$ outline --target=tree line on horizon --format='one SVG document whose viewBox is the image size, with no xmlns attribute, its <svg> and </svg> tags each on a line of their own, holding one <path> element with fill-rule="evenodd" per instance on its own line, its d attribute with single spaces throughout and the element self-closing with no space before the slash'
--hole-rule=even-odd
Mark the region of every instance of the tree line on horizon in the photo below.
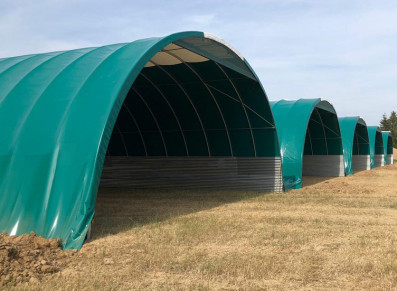
<svg viewBox="0 0 397 291">
<path fill-rule="evenodd" d="M 394 148 L 397 148 L 397 115 L 396 111 L 392 111 L 389 116 L 389 117 L 385 114 L 384 113 L 380 122 L 380 126 L 381 130 L 386 131 L 391 131 L 392 135 L 393 145 Z"/>
</svg>

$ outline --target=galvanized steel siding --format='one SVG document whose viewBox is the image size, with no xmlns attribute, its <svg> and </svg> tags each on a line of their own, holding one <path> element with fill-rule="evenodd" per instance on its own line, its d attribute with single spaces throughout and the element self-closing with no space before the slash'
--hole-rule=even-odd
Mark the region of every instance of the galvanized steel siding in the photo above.
<svg viewBox="0 0 397 291">
<path fill-rule="evenodd" d="M 379 155 L 381 154 L 376 155 L 375 153 L 374 159 L 375 163 L 375 167 L 384 166 L 384 156 L 383 154 Z"/>
<path fill-rule="evenodd" d="M 280 157 L 243 158 L 229 157 L 216 158 L 210 157 L 107 157 L 103 171 L 100 186 L 106 187 L 164 188 L 205 189 L 268 191 L 282 191 L 281 161 Z"/>
<path fill-rule="evenodd" d="M 387 164 L 389 165 L 394 163 L 393 158 L 393 154 L 388 154 L 387 157 Z"/>
<path fill-rule="evenodd" d="M 303 165 L 302 170 L 304 176 L 333 176 L 335 177 L 340 176 L 344 176 L 344 162 L 343 155 L 303 155 Z"/>
<path fill-rule="evenodd" d="M 353 170 L 354 172 L 362 170 L 370 170 L 370 155 L 353 155 L 352 158 Z"/>
</svg>

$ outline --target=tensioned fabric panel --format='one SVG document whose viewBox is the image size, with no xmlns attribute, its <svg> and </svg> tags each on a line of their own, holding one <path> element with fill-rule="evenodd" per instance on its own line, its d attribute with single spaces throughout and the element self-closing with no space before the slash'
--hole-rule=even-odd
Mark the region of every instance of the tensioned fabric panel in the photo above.
<svg viewBox="0 0 397 291">
<path fill-rule="evenodd" d="M 101 179 L 101 187 L 131 187 L 140 189 L 145 188 L 191 189 L 234 190 L 239 189 L 245 191 L 262 191 L 265 189 L 278 192 L 282 191 L 281 157 L 143 157 L 107 156 L 104 167 Z"/>
<path fill-rule="evenodd" d="M 384 154 L 383 141 L 382 134 L 380 128 L 377 126 L 367 126 L 369 138 L 370 148 L 371 169 L 376 167 L 375 159 L 375 155 L 382 155 Z"/>
<path fill-rule="evenodd" d="M 241 66 L 241 60 L 242 56 L 234 50 L 226 49 L 222 46 L 218 45 L 220 40 L 215 37 L 211 35 L 205 34 L 206 38 L 204 40 L 200 38 L 196 37 L 192 37 L 175 41 L 175 43 L 181 46 L 199 54 L 205 57 L 208 57 L 217 62 L 222 63 L 226 66 L 232 70 L 248 77 L 254 80 L 258 80 L 254 72 L 250 69 L 249 65 L 245 66 Z"/>
<path fill-rule="evenodd" d="M 294 189 L 301 188 L 302 184 L 302 175 L 303 155 L 317 155 L 321 156 L 332 155 L 342 155 L 342 143 L 338 120 L 336 113 L 332 105 L 326 101 L 319 98 L 317 99 L 283 100 L 270 102 L 277 128 L 280 145 L 280 149 L 283 165 L 283 180 L 285 189 Z M 330 159 L 330 163 L 335 162 L 335 167 L 339 167 L 339 159 Z M 338 168 L 334 171 L 339 173 Z"/>
<path fill-rule="evenodd" d="M 342 155 L 341 137 L 340 133 L 338 120 L 336 114 L 320 108 L 315 108 L 310 118 L 306 134 L 305 141 L 304 155 Z"/>
<path fill-rule="evenodd" d="M 339 122 L 341 131 L 342 138 L 344 159 L 345 175 L 353 174 L 353 155 L 363 155 L 367 156 L 370 152 L 369 143 L 368 133 L 365 121 L 361 118 L 357 116 L 353 117 L 343 117 L 339 118 Z"/>
<path fill-rule="evenodd" d="M 165 99 L 159 91 L 178 90 L 155 86 L 147 80 L 158 81 L 158 77 L 145 78 L 146 74 L 162 74 L 157 68 L 145 67 L 156 54 L 178 40 L 206 40 L 203 32 L 183 32 L 164 37 L 144 39 L 129 43 L 4 59 L 0 61 L 0 150 L 0 214 L 0 232 L 17 235 L 34 231 L 41 236 L 61 238 L 65 248 L 80 248 L 93 216 L 96 196 L 106 152 L 111 155 L 123 155 L 134 149 L 130 154 L 151 156 L 202 155 L 232 155 L 231 141 L 233 134 L 228 139 L 224 123 L 233 126 L 229 116 L 238 109 L 230 101 L 222 101 L 225 105 L 225 121 L 219 122 L 219 113 L 206 119 L 208 147 L 202 130 L 197 123 L 196 111 L 192 115 L 192 108 L 187 105 L 185 113 L 170 97 Z M 259 80 L 243 58 L 234 58 L 232 64 L 216 52 L 216 62 L 231 71 L 236 65 L 246 81 L 256 83 L 252 88 L 238 87 L 247 92 L 246 98 L 252 98 L 257 104 L 256 112 L 270 123 L 267 130 L 256 129 L 253 133 L 256 142 L 255 132 L 259 130 L 258 143 L 268 144 L 265 149 L 257 147 L 257 154 L 264 157 L 278 152 L 277 136 L 267 99 Z M 192 96 L 200 110 L 208 115 L 218 112 L 210 104 L 206 94 L 201 94 L 202 98 Z M 180 80 L 193 80 L 194 74 L 175 61 L 184 73 L 169 71 Z M 194 82 L 183 86 L 192 86 L 191 92 L 207 92 L 202 84 Z M 245 150 L 245 142 L 241 149 L 237 143 L 233 150 L 242 155 L 253 150 Z M 234 55 L 227 45 L 218 42 L 222 49 L 228 52 L 225 56 Z M 107 149 L 112 132 L 119 132 L 119 136 L 112 139 L 112 146 Z M 191 62 L 207 58 L 190 56 Z M 221 83 L 226 92 L 231 90 L 225 83 Z M 188 121 L 185 115 L 190 113 L 192 118 Z M 138 87 L 130 89 L 136 80 Z M 246 137 L 246 131 L 236 137 Z M 115 126 L 120 111 L 120 122 Z M 203 64 L 194 64 L 197 70 Z M 229 143 L 229 148 L 225 149 L 226 139 Z M 215 100 L 223 100 L 218 94 Z M 250 105 L 249 101 L 245 99 L 244 104 Z M 221 129 L 218 136 L 215 128 Z M 186 124 L 182 128 L 181 118 Z M 142 92 L 142 86 L 148 89 Z M 133 107 L 135 112 L 128 112 Z M 214 62 L 205 65 L 213 66 Z"/>
<path fill-rule="evenodd" d="M 384 148 L 384 155 L 385 165 L 391 164 L 392 163 L 392 159 L 388 159 L 388 156 L 393 155 L 393 145 L 392 136 L 390 131 L 382 131 L 382 135 Z"/>
<path fill-rule="evenodd" d="M 359 123 L 358 123 L 355 130 L 353 148 L 353 155 L 370 155 L 370 150 L 368 134 L 367 126 L 363 124 Z"/>
<path fill-rule="evenodd" d="M 264 116 L 244 103 L 246 92 L 255 85 L 251 79 L 237 73 L 230 77 L 226 68 L 211 61 L 189 64 L 199 76 L 194 74 L 184 63 L 170 66 L 153 66 L 144 68 L 134 83 L 122 107 L 112 135 L 108 152 L 112 156 L 142 156 L 142 148 L 149 144 L 151 148 L 143 155 L 150 156 L 228 156 L 244 157 L 259 156 L 275 156 L 274 150 L 263 146 L 259 152 L 256 148 L 256 141 L 261 134 L 274 131 L 274 127 L 268 120 L 272 118 L 269 110 Z M 139 147 L 131 140 L 141 135 Z M 161 142 L 153 144 L 154 139 Z"/>
</svg>

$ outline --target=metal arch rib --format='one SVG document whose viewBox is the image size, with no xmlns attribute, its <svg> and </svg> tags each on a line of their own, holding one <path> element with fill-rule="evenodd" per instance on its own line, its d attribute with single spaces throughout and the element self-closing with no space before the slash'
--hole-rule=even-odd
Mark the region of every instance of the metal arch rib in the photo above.
<svg viewBox="0 0 397 291">
<path fill-rule="evenodd" d="M 207 148 L 209 158 L 211 155 L 211 154 L 207 136 L 205 130 L 203 123 L 197 109 L 194 104 L 189 95 L 180 83 L 175 79 L 173 75 L 166 70 L 166 69 L 159 65 L 155 62 L 151 60 L 150 62 L 160 69 L 172 79 L 177 85 L 180 89 L 185 95 L 188 100 L 192 106 L 196 114 L 203 132 Z"/>
<path fill-rule="evenodd" d="M 249 106 L 243 103 L 242 105 L 251 112 L 253 113 L 261 119 L 270 125 L 269 129 L 270 128 L 274 129 L 275 128 L 274 124 L 273 124 L 267 120 L 262 116 L 254 110 Z M 236 99 L 228 94 L 214 87 L 209 84 L 207 84 L 209 87 L 215 90 L 231 99 L 236 102 L 240 103 L 241 102 L 237 99 Z"/>
<path fill-rule="evenodd" d="M 275 124 L 272 123 L 266 119 L 250 107 L 248 105 L 244 104 L 244 105 L 247 109 L 253 113 L 261 119 L 270 125 L 270 129 L 271 128 L 275 129 Z"/>
<path fill-rule="evenodd" d="M 232 86 L 238 97 L 243 110 L 247 120 L 250 132 L 252 143 L 254 151 L 254 156 L 257 157 L 257 153 L 256 148 L 254 137 L 250 120 L 248 116 L 247 112 L 242 99 L 241 96 L 232 80 L 231 80 L 229 76 L 220 65 L 216 62 L 214 62 L 217 66 L 223 73 Z"/>
<path fill-rule="evenodd" d="M 216 91 L 229 98 L 237 103 L 241 103 L 240 100 L 235 98 L 213 86 L 209 84 L 207 84 L 209 88 L 210 88 Z M 216 81 L 223 81 L 223 79 L 221 80 L 217 79 L 219 80 L 213 80 Z"/>
<path fill-rule="evenodd" d="M 136 89 L 137 88 L 132 87 L 133 91 L 135 92 L 145 105 L 148 109 L 159 131 L 163 144 L 163 145 L 165 152 L 165 153 L 168 158 L 168 153 L 164 138 L 162 131 L 156 118 L 151 109 L 144 98 L 143 97 Z"/>
<path fill-rule="evenodd" d="M 309 136 L 309 140 L 311 149 L 311 155 L 314 155 L 312 143 L 312 140 L 309 127 L 308 126 L 307 131 Z M 304 155 L 304 152 L 303 153 Z"/>
<path fill-rule="evenodd" d="M 362 136 L 357 133 L 357 136 L 363 141 L 365 142 L 360 144 L 369 144 L 369 142 L 365 139 L 366 138 Z"/>
<path fill-rule="evenodd" d="M 360 148 L 359 144 L 360 146 L 359 139 L 358 141 L 359 136 L 357 132 L 357 126 L 356 124 L 355 133 L 356 138 L 358 153 L 359 156 L 360 154 Z M 354 142 L 353 144 L 353 149 L 354 147 Z"/>
<path fill-rule="evenodd" d="M 130 156 L 128 154 L 128 150 L 126 145 L 124 137 L 117 124 L 117 123 L 116 121 L 115 126 L 116 128 L 119 133 L 122 140 L 122 141 L 126 155 L 126 156 Z"/>
<path fill-rule="evenodd" d="M 146 146 L 145 141 L 143 137 L 142 133 L 138 124 L 132 113 L 128 107 L 128 106 L 125 105 L 125 103 L 123 103 L 123 106 L 127 111 L 137 128 L 138 130 L 138 132 L 141 138 L 145 153 L 146 158 L 148 155 Z"/>
<path fill-rule="evenodd" d="M 311 120 L 314 122 L 321 125 L 325 128 L 334 133 L 337 137 L 339 140 L 341 137 L 341 135 L 336 132 L 324 124 L 321 123 L 315 120 Z"/>
<path fill-rule="evenodd" d="M 164 100 L 165 100 L 173 114 L 176 121 L 180 130 L 184 143 L 185 147 L 186 155 L 190 157 L 189 152 L 186 140 L 182 127 L 176 114 L 174 110 L 169 102 L 167 98 L 158 86 L 144 74 L 143 74 L 141 70 L 140 75 L 142 76 L 158 91 Z"/>
<path fill-rule="evenodd" d="M 323 131 L 325 143 L 327 156 L 328 154 L 329 156 L 328 145 L 327 139 L 324 126 L 324 123 L 322 119 L 321 114 L 320 114 L 318 109 L 316 107 L 315 110 L 318 115 L 320 119 Z"/>
<path fill-rule="evenodd" d="M 218 103 L 215 97 L 212 92 L 208 86 L 202 78 L 191 66 L 178 56 L 168 51 L 162 50 L 162 52 L 164 52 L 179 60 L 180 61 L 190 69 L 199 79 L 203 84 L 211 96 L 217 108 L 220 115 L 225 128 L 225 130 L 229 144 L 229 148 L 230 150 L 231 156 L 234 156 L 233 153 L 232 145 L 228 128 L 222 112 Z"/>
</svg>

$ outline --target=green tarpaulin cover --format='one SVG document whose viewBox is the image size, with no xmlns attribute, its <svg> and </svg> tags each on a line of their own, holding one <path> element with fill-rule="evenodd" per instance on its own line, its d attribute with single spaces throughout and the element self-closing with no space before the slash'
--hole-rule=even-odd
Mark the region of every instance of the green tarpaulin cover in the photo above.
<svg viewBox="0 0 397 291">
<path fill-rule="evenodd" d="M 353 154 L 360 155 L 369 155 L 369 143 L 367 127 L 365 122 L 361 117 L 355 116 L 357 117 L 344 117 L 338 118 L 342 137 L 345 171 L 345 175 L 349 175 L 353 174 L 353 165 L 352 161 L 353 157 Z"/>
<path fill-rule="evenodd" d="M 133 83 L 142 70 L 155 55 L 169 45 L 184 46 L 196 51 L 200 58 L 214 59 L 219 65 L 218 71 L 205 69 L 212 64 L 196 63 L 197 77 L 189 70 L 179 72 L 178 78 L 187 80 L 185 86 L 195 88 L 203 82 L 208 78 L 215 79 L 214 74 L 222 74 L 221 68 L 239 83 L 235 89 L 230 85 L 220 93 L 216 82 L 206 84 L 215 99 L 220 94 L 218 108 L 206 106 L 207 99 L 200 98 L 196 89 L 190 93 L 197 95 L 197 108 L 203 108 L 209 122 L 201 124 L 193 118 L 195 114 L 185 95 L 181 94 L 186 105 L 184 112 L 192 117 L 190 124 L 199 126 L 197 131 L 186 131 L 185 143 L 180 143 L 181 132 L 175 131 L 172 136 L 172 126 L 178 125 L 174 119 L 168 119 L 170 142 L 182 144 L 171 148 L 168 155 L 193 154 L 201 155 L 258 156 L 279 156 L 279 150 L 274 122 L 265 93 L 257 77 L 246 61 L 224 42 L 212 38 L 201 32 L 182 32 L 163 37 L 138 40 L 133 42 L 107 46 L 0 59 L 0 232 L 17 235 L 34 231 L 41 236 L 61 238 L 65 248 L 80 248 L 94 214 L 95 202 L 105 156 L 114 125 L 124 101 Z M 244 112 L 241 101 L 234 93 L 239 89 L 244 89 L 244 107 L 251 123 L 240 130 L 242 124 L 235 125 Z M 199 148 L 197 144 L 206 144 L 195 132 L 203 134 L 203 129 L 207 134 L 207 147 Z M 151 148 L 147 147 L 146 151 L 158 155 L 164 154 L 162 147 Z M 148 134 L 142 140 L 149 141 L 157 139 L 157 131 L 151 135 L 148 121 Z M 147 71 L 159 75 L 160 71 L 151 70 L 149 65 Z M 131 152 L 140 152 L 138 147 L 131 147 Z M 156 61 L 171 61 L 162 58 L 161 53 Z M 167 136 L 163 135 L 163 144 L 167 144 Z M 185 64 L 173 58 L 174 63 Z M 164 103 L 163 109 L 168 110 L 168 105 Z M 119 150 L 116 143 L 112 150 Z M 221 106 L 226 107 L 221 115 Z M 180 90 L 175 83 L 174 90 Z M 172 82 L 169 77 L 164 82 Z M 211 116 L 216 111 L 218 116 Z M 233 111 L 237 117 L 233 119 Z"/>
</svg>

